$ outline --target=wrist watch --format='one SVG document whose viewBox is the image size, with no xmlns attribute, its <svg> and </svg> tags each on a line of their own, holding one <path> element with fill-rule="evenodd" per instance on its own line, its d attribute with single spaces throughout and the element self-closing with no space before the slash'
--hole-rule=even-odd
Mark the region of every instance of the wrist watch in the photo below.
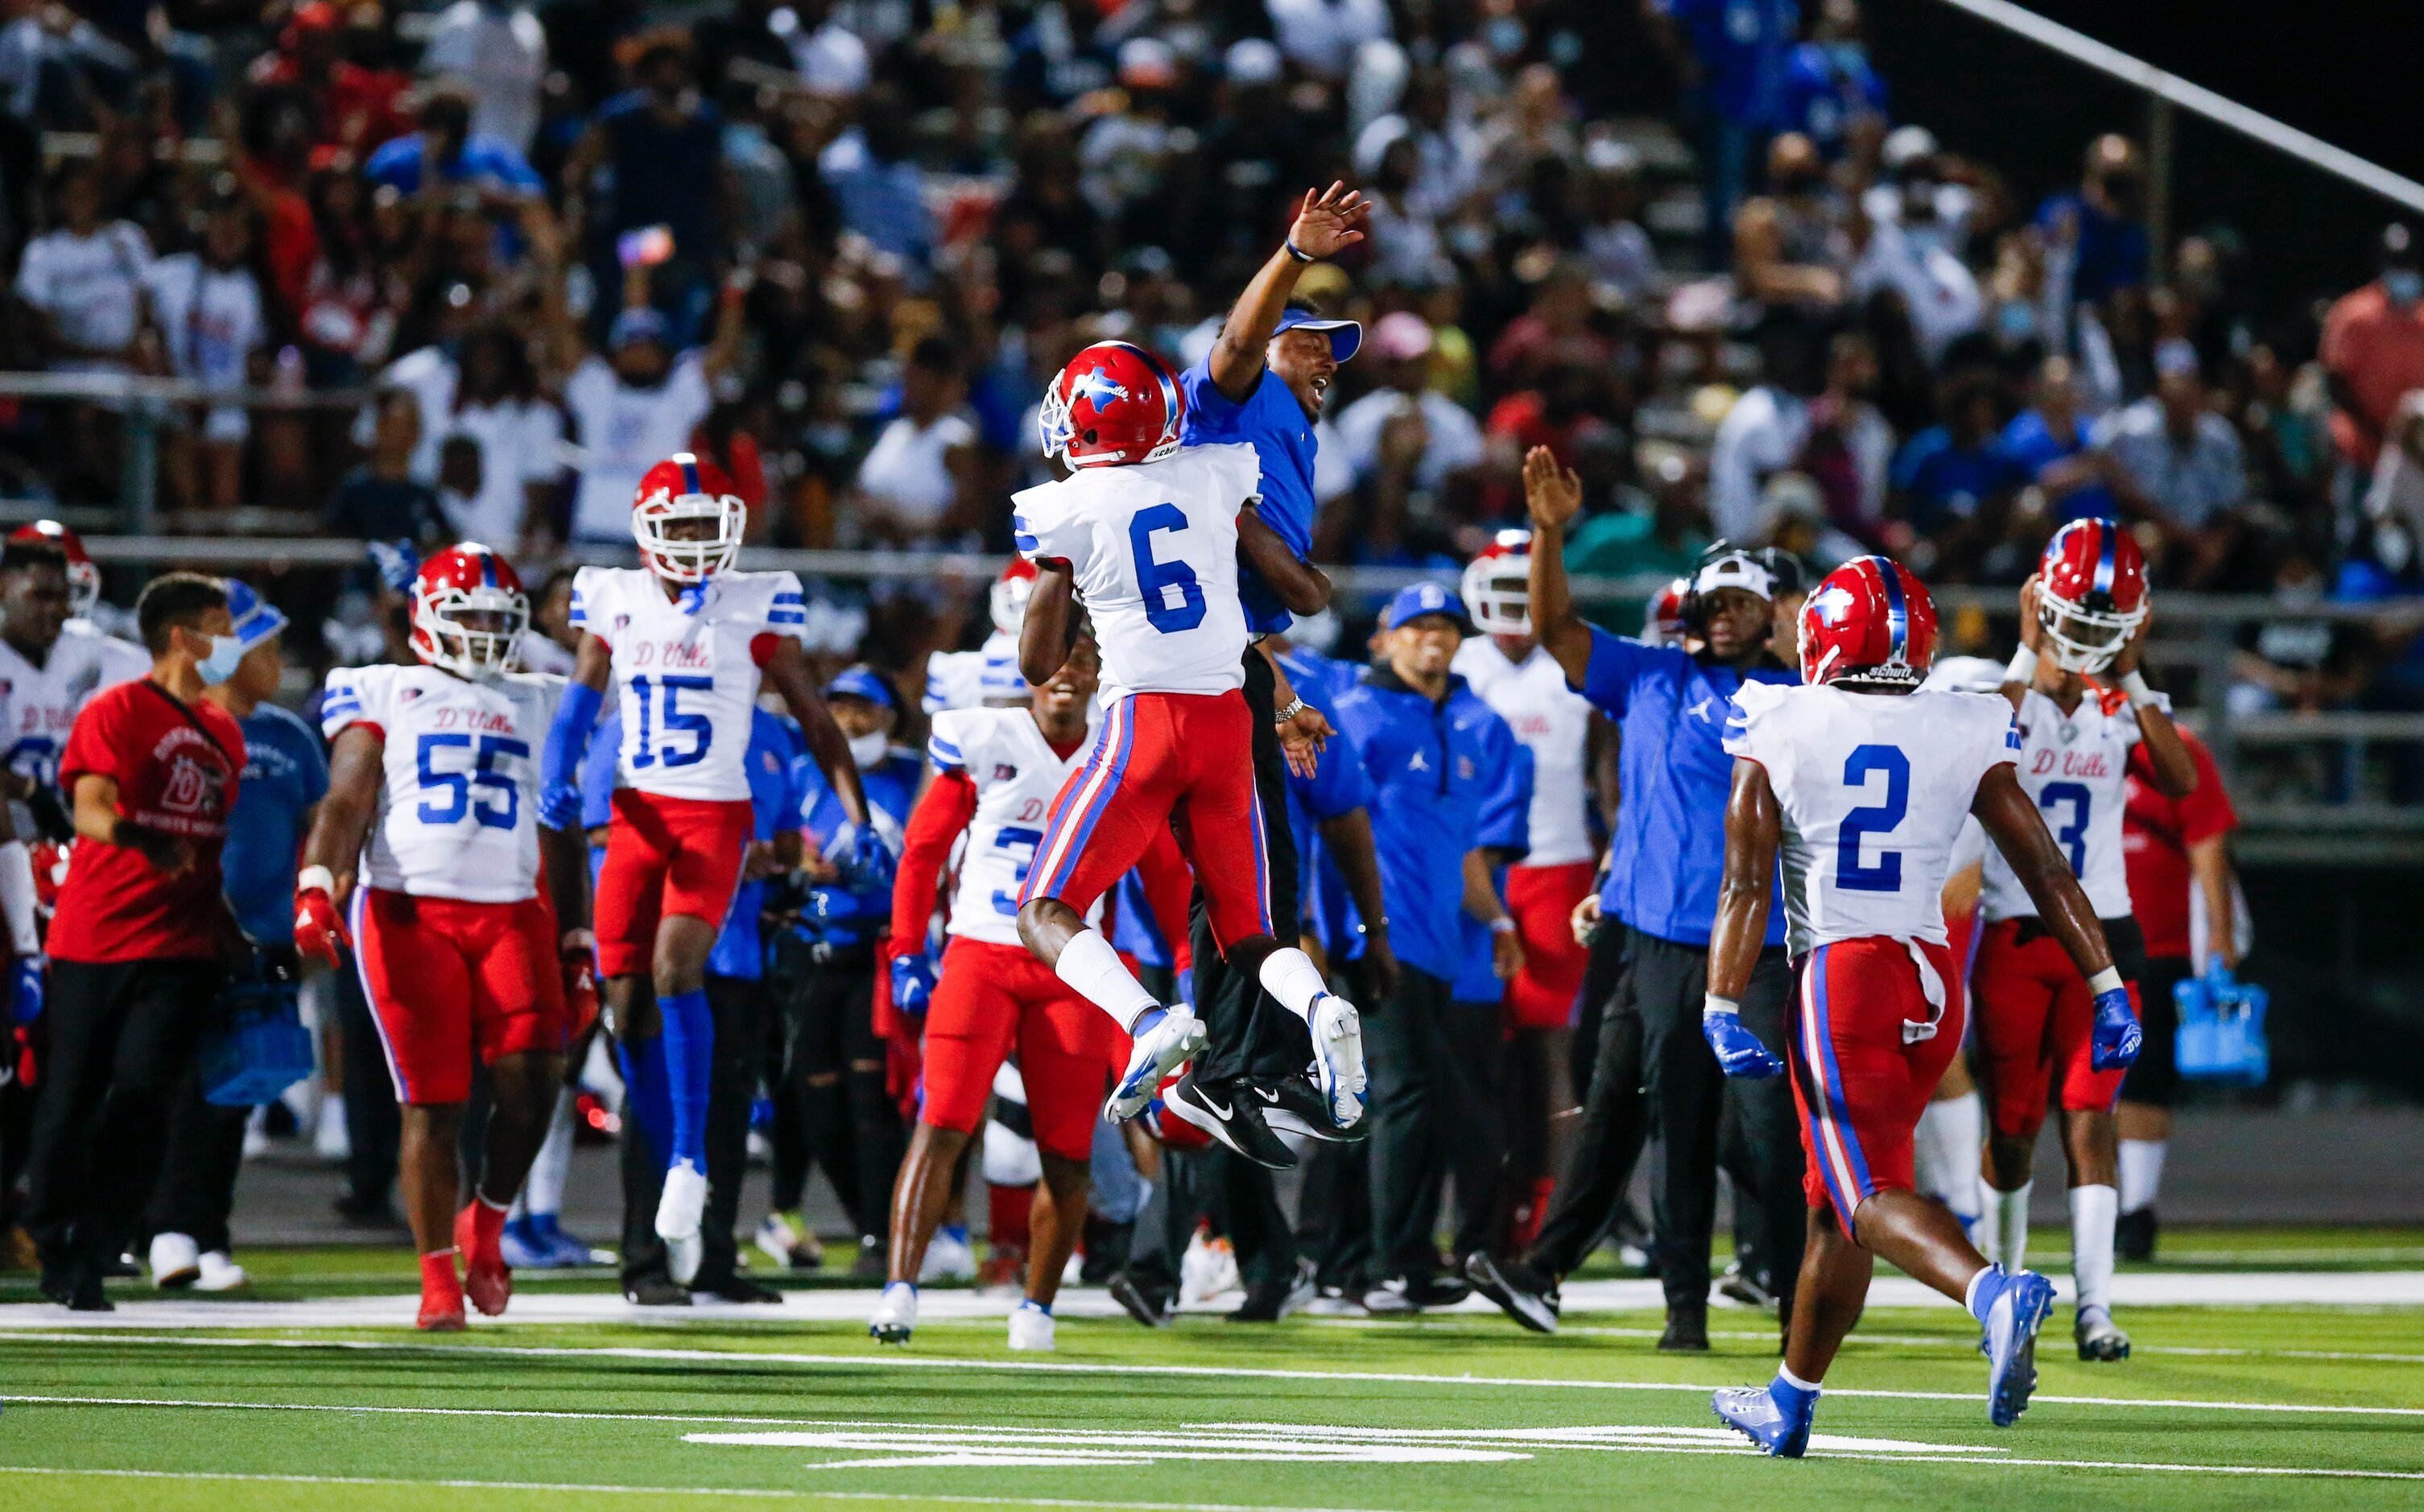
<svg viewBox="0 0 2424 1512">
<path fill-rule="evenodd" d="M 1276 724 L 1286 724 L 1309 707 L 1300 696 L 1292 700 L 1290 704 L 1275 711 L 1272 722 Z"/>
</svg>

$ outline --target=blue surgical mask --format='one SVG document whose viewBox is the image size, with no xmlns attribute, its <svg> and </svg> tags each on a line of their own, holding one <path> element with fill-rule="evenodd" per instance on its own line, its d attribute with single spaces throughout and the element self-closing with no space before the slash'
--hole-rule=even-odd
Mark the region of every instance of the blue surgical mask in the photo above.
<svg viewBox="0 0 2424 1512">
<path fill-rule="evenodd" d="M 214 686 L 225 683 L 234 675 L 240 663 L 250 648 L 240 637 L 231 636 L 212 636 L 213 648 L 210 654 L 198 664 L 198 671 L 205 684 Z"/>
<path fill-rule="evenodd" d="M 2414 304 L 2424 295 L 2424 271 L 2401 268 L 2393 268 L 2384 270 L 2382 279 L 2386 294 L 2393 303 L 2402 306 Z"/>
</svg>

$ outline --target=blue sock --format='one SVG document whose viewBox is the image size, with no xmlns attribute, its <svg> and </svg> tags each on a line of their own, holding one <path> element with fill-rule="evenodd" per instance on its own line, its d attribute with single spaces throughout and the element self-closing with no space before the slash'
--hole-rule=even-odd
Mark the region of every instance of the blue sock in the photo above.
<svg viewBox="0 0 2424 1512">
<path fill-rule="evenodd" d="M 1156 1006 L 1141 1012 L 1130 1027 L 1131 1039 L 1140 1039 L 1169 1015 L 1166 1008 Z"/>
<path fill-rule="evenodd" d="M 632 1042 L 618 1041 L 615 1045 L 616 1059 L 627 1087 L 625 1111 L 642 1138 L 646 1139 L 651 1160 L 663 1165 L 674 1121 L 664 1035 Z"/>
<path fill-rule="evenodd" d="M 1968 1299 L 1969 1311 L 1982 1326 L 1985 1325 L 1995 1301 L 2009 1280 L 2008 1275 L 1999 1264 L 1982 1271 L 1971 1285 Z"/>
<path fill-rule="evenodd" d="M 1023 1298 L 1017 1306 L 1022 1309 L 1036 1311 L 1049 1317 L 1052 1313 L 1051 1304 L 1038 1302 L 1031 1298 Z"/>
<path fill-rule="evenodd" d="M 1785 1372 L 1780 1369 L 1769 1388 L 1770 1396 L 1780 1413 L 1790 1419 L 1805 1416 L 1820 1393 L 1818 1388 L 1788 1379 Z"/>
<path fill-rule="evenodd" d="M 943 1224 L 938 1229 L 939 1233 L 964 1245 L 968 1242 L 968 1232 L 965 1224 Z"/>
<path fill-rule="evenodd" d="M 686 1158 L 701 1172 L 705 1168 L 705 1134 L 713 1060 L 713 1026 L 706 995 L 703 989 L 659 998 L 671 1100 L 671 1143 L 667 1165 Z"/>
</svg>

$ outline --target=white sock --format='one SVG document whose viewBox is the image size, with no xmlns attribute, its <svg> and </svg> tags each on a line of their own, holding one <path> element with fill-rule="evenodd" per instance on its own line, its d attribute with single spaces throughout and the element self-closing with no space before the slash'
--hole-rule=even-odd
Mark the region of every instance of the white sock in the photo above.
<svg viewBox="0 0 2424 1512">
<path fill-rule="evenodd" d="M 2114 1228 L 2118 1203 L 2117 1190 L 2109 1185 L 2073 1186 L 2068 1193 L 2072 1223 L 2072 1267 L 2079 1309 L 2100 1309 L 2109 1313 L 2111 1284 L 2114 1263 Z"/>
<path fill-rule="evenodd" d="M 1993 1187 L 1994 1231 L 1992 1235 L 1997 1252 L 1989 1257 L 2002 1265 L 2006 1272 L 2016 1273 L 2022 1268 L 2027 1236 L 2029 1202 L 2033 1187 L 2033 1181 L 2014 1191 L 2006 1192 Z"/>
<path fill-rule="evenodd" d="M 1947 1206 L 1968 1225 L 1982 1213 L 1981 1149 L 1983 1138 L 1983 1103 L 1975 1091 L 1955 1098 L 1930 1102 L 1922 1114 L 1917 1132 L 1918 1176 L 1922 1188 L 1938 1194 Z"/>
<path fill-rule="evenodd" d="M 1793 1373 L 1788 1367 L 1779 1364 L 1777 1373 L 1777 1377 L 1796 1390 L 1815 1394 L 1821 1391 L 1820 1383 L 1810 1381 L 1806 1381 Z"/>
<path fill-rule="evenodd" d="M 1266 990 L 1295 1015 L 1310 1023 L 1315 1002 L 1327 991 L 1327 984 L 1319 970 L 1300 947 L 1284 947 L 1266 957 L 1259 969 L 1259 979 Z"/>
<path fill-rule="evenodd" d="M 1130 1031 L 1140 1015 L 1161 1006 L 1126 968 L 1109 943 L 1093 928 L 1081 930 L 1063 947 L 1054 968 L 1058 978 L 1104 1011 L 1125 1030 Z"/>
<path fill-rule="evenodd" d="M 2118 1142 L 2120 1211 L 2134 1212 L 2154 1207 L 2157 1202 L 2167 1151 L 2167 1139 L 2145 1140 L 2124 1138 Z"/>
<path fill-rule="evenodd" d="M 525 1184 L 523 1210 L 531 1213 L 559 1216 L 572 1154 L 576 1093 L 568 1086 L 560 1090 L 546 1137 L 534 1160 Z"/>
</svg>

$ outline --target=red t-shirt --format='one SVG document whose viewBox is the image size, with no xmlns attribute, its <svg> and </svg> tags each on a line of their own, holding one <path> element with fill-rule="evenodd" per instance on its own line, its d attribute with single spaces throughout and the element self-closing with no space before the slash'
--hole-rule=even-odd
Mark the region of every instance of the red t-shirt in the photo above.
<svg viewBox="0 0 2424 1512">
<path fill-rule="evenodd" d="M 47 951 L 55 959 L 94 963 L 133 960 L 210 958 L 217 953 L 222 850 L 247 750 L 240 727 L 230 714 L 208 701 L 187 706 L 147 678 L 119 685 L 96 696 L 77 717 L 61 760 L 60 782 L 70 792 L 81 774 L 113 777 L 119 785 L 118 812 L 126 819 L 189 840 L 196 863 L 175 877 L 160 872 L 136 849 L 81 837 L 73 846 L 48 937 Z"/>
<path fill-rule="evenodd" d="M 2197 787 L 2187 798 L 2176 800 L 2161 794 L 2147 780 L 2152 771 L 2143 741 L 2134 746 L 2126 770 L 2126 801 L 2123 849 L 2132 910 L 2144 932 L 2148 956 L 2187 958 L 2191 948 L 2190 922 L 2193 878 L 2188 857 L 2189 847 L 2225 834 L 2236 827 L 2237 818 L 2209 747 L 2184 727 L 2179 732 L 2197 770 Z"/>
</svg>

